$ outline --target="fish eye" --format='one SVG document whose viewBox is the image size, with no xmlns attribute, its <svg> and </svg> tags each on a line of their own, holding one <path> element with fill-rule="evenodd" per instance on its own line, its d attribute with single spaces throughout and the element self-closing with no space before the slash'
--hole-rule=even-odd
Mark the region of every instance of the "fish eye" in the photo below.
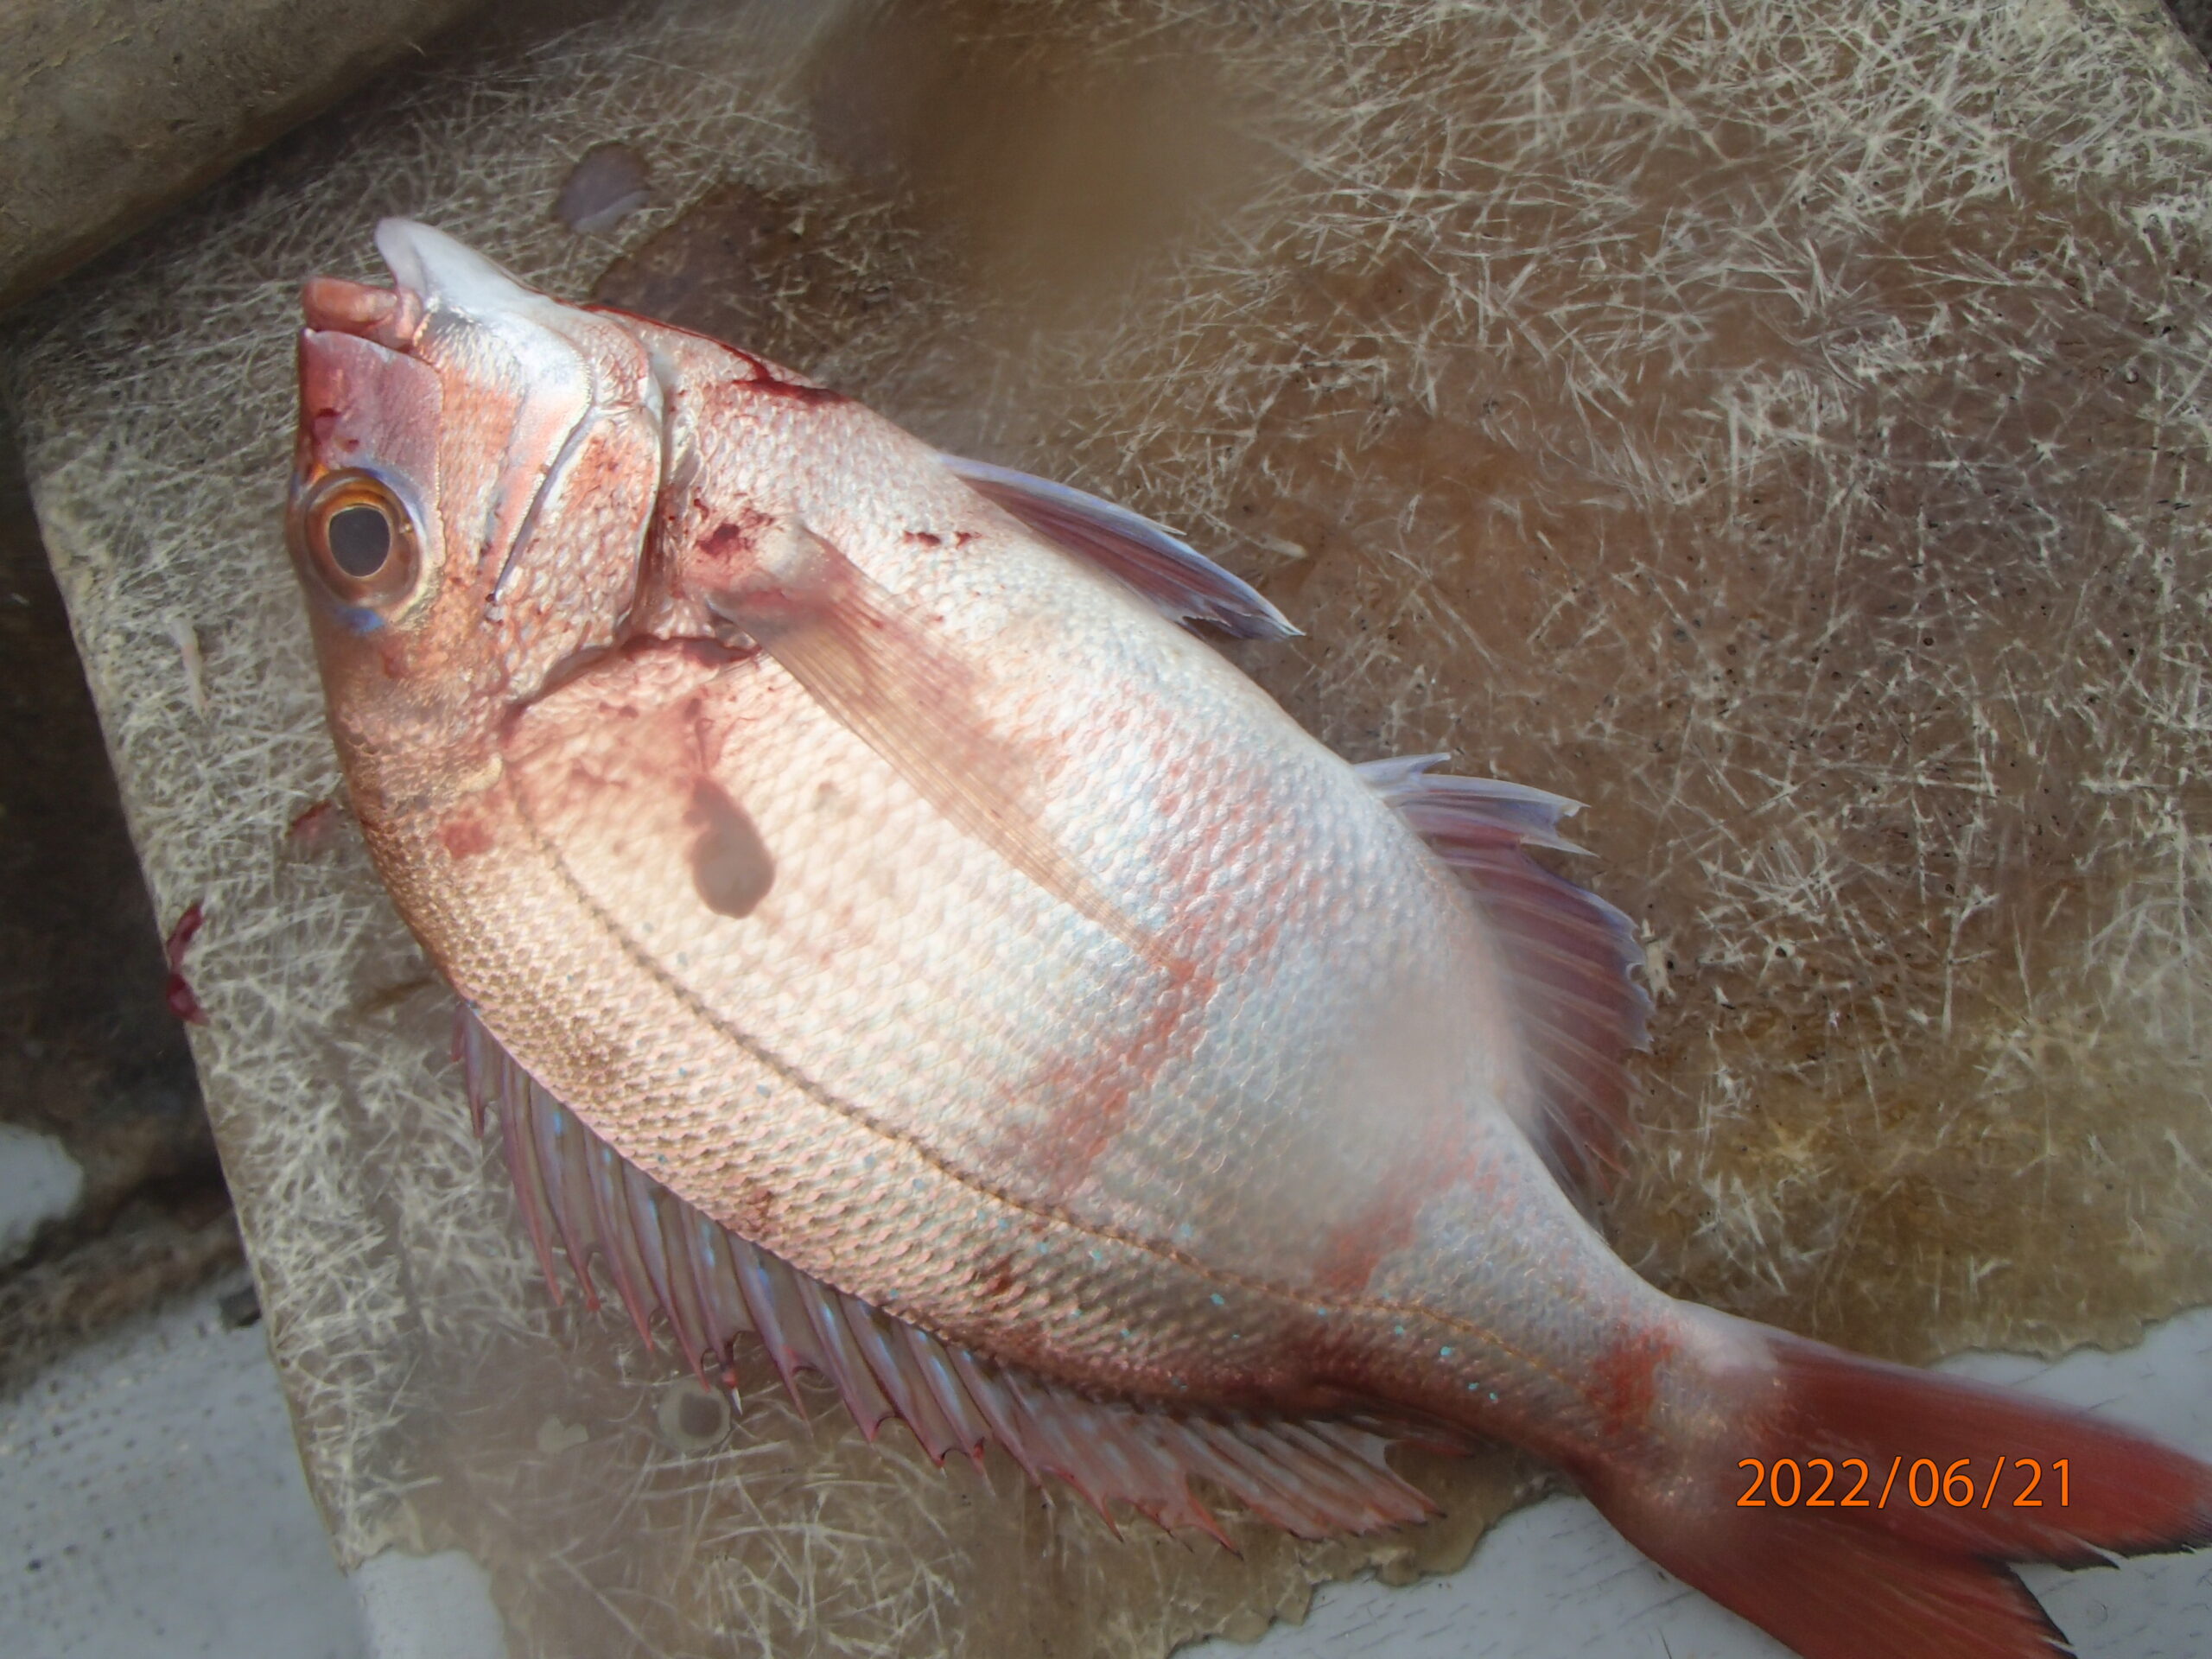
<svg viewBox="0 0 2212 1659">
<path fill-rule="evenodd" d="M 334 563 L 347 575 L 362 581 L 375 576 L 389 558 L 394 538 L 391 520 L 381 505 L 348 505 L 330 516 L 326 532 Z"/>
<path fill-rule="evenodd" d="M 302 550 L 326 587 L 346 603 L 377 610 L 386 610 L 412 593 L 420 563 L 418 539 L 411 511 L 387 482 L 370 473 L 348 470 L 330 474 L 314 484 L 301 501 L 295 518 Z"/>
</svg>

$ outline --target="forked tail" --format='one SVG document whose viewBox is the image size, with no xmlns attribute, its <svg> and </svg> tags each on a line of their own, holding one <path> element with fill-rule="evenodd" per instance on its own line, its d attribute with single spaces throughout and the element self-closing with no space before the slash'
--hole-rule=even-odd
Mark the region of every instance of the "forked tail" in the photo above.
<svg viewBox="0 0 2212 1659">
<path fill-rule="evenodd" d="M 2046 1659 L 2071 1650 L 2007 1563 L 2032 1560 L 2085 1567 L 2120 1555 L 2173 1552 L 2212 1543 L 2212 1465 L 2105 1421 L 2018 1394 L 1866 1358 L 1728 1319 L 1732 1348 L 1764 1343 L 1769 1361 L 1668 1379 L 1642 1450 L 1583 1476 L 1586 1491 L 1618 1530 L 1662 1566 L 1811 1659 Z"/>
</svg>

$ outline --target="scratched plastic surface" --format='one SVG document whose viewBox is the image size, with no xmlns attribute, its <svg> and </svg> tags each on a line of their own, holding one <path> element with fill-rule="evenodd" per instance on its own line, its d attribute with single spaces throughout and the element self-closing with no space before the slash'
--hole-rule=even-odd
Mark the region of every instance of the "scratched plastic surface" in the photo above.
<svg viewBox="0 0 2212 1659">
<path fill-rule="evenodd" d="M 1308 638 L 1235 652 L 1300 718 L 1353 759 L 1425 750 L 1586 800 L 1576 874 L 1638 918 L 1660 999 L 1632 1172 L 1608 1219 L 1625 1255 L 1669 1288 L 1876 1352 L 2116 1342 L 2212 1291 L 2205 752 L 2212 647 L 2202 365 L 2211 356 L 2212 90 L 2154 8 L 2025 0 L 1902 19 L 1890 7 L 1295 4 L 1248 29 L 1224 8 L 1118 4 L 645 5 L 556 36 L 496 38 L 406 74 L 303 134 L 13 325 L 10 385 L 41 512 L 163 914 L 202 899 L 197 1048 L 311 1476 L 344 1560 L 458 1547 L 486 1566 L 519 1654 L 928 1653 L 1154 1656 L 1203 1630 L 1254 1632 L 1319 1576 L 1448 1566 L 1528 1474 L 1503 1460 L 1416 1471 L 1454 1510 L 1444 1524 L 1380 1543 L 1298 1548 L 1247 1527 L 1242 1559 L 1130 1524 L 1119 1539 L 1066 1495 L 931 1467 L 899 1429 L 867 1446 L 819 1392 L 802 1427 L 759 1362 L 729 1430 L 612 1318 L 550 1307 L 445 1053 L 450 1013 L 346 830 L 287 834 L 336 781 L 278 522 L 289 438 L 294 285 L 313 270 L 372 276 L 367 231 L 387 211 L 438 223 L 543 284 L 729 335 L 861 396 L 945 448 L 1065 478 L 1160 516 L 1264 588 Z M 643 160 L 652 204 L 589 234 L 554 212 L 576 159 L 614 142 Z M 203 641 L 205 715 L 170 643 L 182 617 Z"/>
</svg>

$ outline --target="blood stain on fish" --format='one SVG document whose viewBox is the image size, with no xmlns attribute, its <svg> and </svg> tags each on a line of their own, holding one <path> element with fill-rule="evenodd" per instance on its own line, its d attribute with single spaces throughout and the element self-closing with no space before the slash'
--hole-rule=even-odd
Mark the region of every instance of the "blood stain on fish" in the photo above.
<svg viewBox="0 0 2212 1659">
<path fill-rule="evenodd" d="M 1380 1262 L 1413 1240 L 1419 1209 L 1418 1197 L 1395 1190 L 1366 1211 L 1344 1222 L 1324 1230 L 1313 1273 L 1317 1286 L 1331 1294 L 1349 1298 L 1366 1292 Z"/>
<path fill-rule="evenodd" d="M 790 398 L 804 404 L 839 404 L 848 401 L 845 395 L 830 387 L 813 384 L 793 376 L 766 359 L 737 350 L 734 354 L 754 371 L 752 376 L 734 376 L 722 382 L 724 391 L 749 395 L 765 394 Z"/>
<path fill-rule="evenodd" d="M 703 560 L 721 564 L 733 563 L 753 552 L 762 534 L 771 528 L 773 521 L 768 515 L 753 509 L 746 509 L 728 518 L 703 535 L 698 550 Z"/>
<path fill-rule="evenodd" d="M 976 1268 L 974 1281 L 985 1297 L 992 1301 L 1002 1303 L 1013 1301 L 1018 1294 L 1018 1287 L 1014 1270 L 1015 1258 L 1011 1252 L 995 1256 Z"/>
<path fill-rule="evenodd" d="M 438 831 L 439 841 L 450 857 L 457 861 L 476 856 L 491 850 L 495 842 L 491 832 L 474 814 L 462 813 L 447 821 Z"/>
<path fill-rule="evenodd" d="M 1421 1209 L 1430 1199 L 1478 1176 L 1478 1165 L 1463 1116 L 1447 1112 L 1431 1120 L 1414 1143 L 1386 1168 L 1370 1198 L 1345 1219 L 1321 1230 L 1313 1273 L 1318 1285 L 1332 1294 L 1350 1298 L 1367 1292 L 1376 1270 L 1386 1258 L 1415 1243 Z"/>
<path fill-rule="evenodd" d="M 1587 1393 L 1605 1413 L 1609 1425 L 1625 1429 L 1644 1421 L 1656 1402 L 1658 1371 L 1675 1351 L 1675 1345 L 1655 1333 L 1645 1331 L 1607 1350 L 1593 1364 Z"/>
<path fill-rule="evenodd" d="M 1087 1057 L 1078 1052 L 1063 1054 L 1051 1062 L 1021 1090 L 1027 1099 L 1057 1103 L 1041 1128 L 1011 1135 L 1007 1154 L 1038 1182 L 1039 1191 L 1071 1192 L 1082 1184 L 1127 1124 L 1133 1102 L 1151 1090 L 1168 1065 L 1187 1057 L 1205 1033 L 1205 1016 L 1220 982 L 1214 974 L 1187 961 L 1173 960 L 1173 988 L 1154 1000 L 1127 1046 Z"/>
</svg>

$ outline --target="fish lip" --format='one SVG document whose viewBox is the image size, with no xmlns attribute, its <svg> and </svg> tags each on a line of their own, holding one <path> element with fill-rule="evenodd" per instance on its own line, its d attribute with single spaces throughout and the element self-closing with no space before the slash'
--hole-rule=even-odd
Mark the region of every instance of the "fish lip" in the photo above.
<svg viewBox="0 0 2212 1659">
<path fill-rule="evenodd" d="M 299 297 L 306 335 L 330 334 L 351 335 L 402 355 L 410 353 L 426 315 L 419 296 L 409 290 L 382 288 L 337 277 L 312 276 L 302 286 Z"/>
</svg>

